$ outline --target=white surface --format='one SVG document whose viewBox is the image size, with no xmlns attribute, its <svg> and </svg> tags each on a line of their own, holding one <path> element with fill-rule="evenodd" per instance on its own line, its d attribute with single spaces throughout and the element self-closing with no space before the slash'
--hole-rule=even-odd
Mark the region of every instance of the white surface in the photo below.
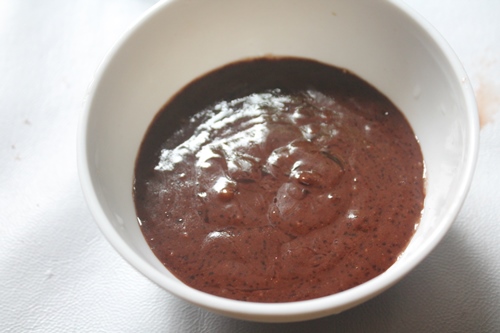
<svg viewBox="0 0 500 333">
<path fill-rule="evenodd" d="M 264 12 L 252 10 L 270 4 L 269 0 L 236 3 L 232 0 L 192 1 L 164 2 L 146 15 L 117 45 L 105 60 L 95 79 L 79 130 L 78 157 L 81 184 L 91 212 L 109 241 L 126 260 L 157 284 L 181 298 L 216 312 L 247 320 L 271 322 L 294 322 L 339 313 L 373 297 L 397 282 L 426 257 L 442 238 L 457 215 L 471 180 L 476 158 L 479 131 L 477 111 L 473 91 L 459 61 L 448 47 L 427 23 L 391 2 L 310 0 L 292 3 L 288 0 L 272 0 L 273 5 Z M 427 178 L 425 210 L 418 229 L 406 251 L 391 269 L 361 286 L 327 297 L 306 302 L 268 304 L 233 301 L 198 292 L 181 283 L 168 272 L 149 249 L 137 223 L 131 190 L 134 163 L 140 143 L 149 124 L 165 101 L 186 82 L 228 62 L 270 53 L 313 58 L 347 68 L 367 80 L 386 93 L 405 113 L 418 136 L 426 163 Z M 209 22 L 223 22 L 233 28 L 229 29 Z M 247 13 L 244 20 L 237 17 L 241 11 Z"/>
<path fill-rule="evenodd" d="M 82 196 L 76 170 L 76 130 L 88 87 L 100 61 L 119 36 L 155 1 L 149 0 L 58 0 L 32 1 L 4 0 L 0 3 L 0 306 L 0 332 L 224 332 L 333 332 L 500 332 L 500 245 L 497 239 L 500 234 L 499 214 L 500 118 L 492 114 L 500 108 L 500 2 L 493 0 L 406 0 L 442 33 L 461 58 L 475 88 L 484 125 L 482 129 L 480 155 L 471 191 L 457 220 L 444 240 L 420 266 L 396 286 L 369 302 L 341 314 L 313 321 L 293 324 L 255 324 L 222 317 L 188 305 L 168 294 L 131 268 L 108 244 L 92 219 Z"/>
</svg>

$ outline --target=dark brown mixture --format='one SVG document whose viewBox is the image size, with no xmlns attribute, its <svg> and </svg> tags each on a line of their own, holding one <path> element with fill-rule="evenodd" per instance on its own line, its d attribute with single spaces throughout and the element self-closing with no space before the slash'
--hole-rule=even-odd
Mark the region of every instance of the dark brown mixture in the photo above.
<svg viewBox="0 0 500 333">
<path fill-rule="evenodd" d="M 153 252 L 172 273 L 189 286 L 212 294 L 235 299 L 260 302 L 286 302 L 315 298 L 339 292 L 358 285 L 379 275 L 391 266 L 408 244 L 420 219 L 424 198 L 422 154 L 414 133 L 400 111 L 376 89 L 347 71 L 309 60 L 292 58 L 259 58 L 228 65 L 194 81 L 177 94 L 159 113 L 144 138 L 136 163 L 134 192 L 136 209 L 143 233 Z"/>
</svg>

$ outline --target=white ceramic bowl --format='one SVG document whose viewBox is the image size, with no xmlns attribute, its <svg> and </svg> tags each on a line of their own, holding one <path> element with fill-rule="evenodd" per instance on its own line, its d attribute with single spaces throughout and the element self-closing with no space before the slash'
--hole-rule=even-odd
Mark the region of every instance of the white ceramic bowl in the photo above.
<svg viewBox="0 0 500 333">
<path fill-rule="evenodd" d="M 396 283 L 426 257 L 444 236 L 458 213 L 470 185 L 478 149 L 478 119 L 473 93 L 466 74 L 451 49 L 434 29 L 401 1 L 345 0 L 259 0 L 245 1 L 223 0 L 179 0 L 161 2 L 151 8 L 115 46 L 105 60 L 97 74 L 80 126 L 78 150 L 78 164 L 82 187 L 90 209 L 103 233 L 119 253 L 141 273 L 171 293 L 189 302 L 218 313 L 248 320 L 274 322 L 299 321 L 338 313 L 370 299 Z M 164 268 L 148 248 L 137 223 L 132 196 L 132 184 L 134 164 L 139 145 L 149 124 L 162 105 L 184 85 L 208 71 L 235 60 L 270 54 L 311 58 L 351 70 L 386 94 L 406 115 L 421 143 L 427 170 L 427 193 L 423 217 L 419 228 L 406 251 L 388 271 L 362 285 L 334 295 L 306 301 L 274 304 L 252 303 L 221 298 L 195 290 L 183 284 Z"/>
</svg>

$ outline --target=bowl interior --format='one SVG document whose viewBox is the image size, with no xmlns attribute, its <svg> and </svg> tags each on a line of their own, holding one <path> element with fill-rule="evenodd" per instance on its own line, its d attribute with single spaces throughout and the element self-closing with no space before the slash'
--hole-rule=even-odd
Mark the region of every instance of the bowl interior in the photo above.
<svg viewBox="0 0 500 333">
<path fill-rule="evenodd" d="M 280 321 L 302 320 L 339 312 L 370 298 L 396 282 L 428 254 L 444 235 L 458 212 L 470 183 L 476 155 L 478 128 L 473 97 L 467 78 L 455 57 L 437 34 L 421 19 L 402 4 L 390 1 L 312 0 L 308 1 L 272 0 L 236 1 L 228 0 L 159 2 L 117 44 L 101 67 L 90 96 L 80 134 L 79 165 L 83 188 L 91 210 L 107 238 L 130 263 L 158 284 L 188 301 L 224 314 L 251 320 Z M 138 227 L 132 197 L 133 169 L 138 148 L 147 128 L 154 116 L 172 95 L 193 79 L 215 68 L 236 60 L 270 54 L 310 58 L 348 69 L 372 84 L 389 97 L 405 114 L 420 141 L 427 169 L 427 193 L 423 218 L 417 232 L 406 251 L 392 268 L 374 280 L 348 291 L 321 299 L 285 305 L 254 304 L 221 299 L 192 290 L 175 279 L 159 262 L 149 249 Z"/>
</svg>

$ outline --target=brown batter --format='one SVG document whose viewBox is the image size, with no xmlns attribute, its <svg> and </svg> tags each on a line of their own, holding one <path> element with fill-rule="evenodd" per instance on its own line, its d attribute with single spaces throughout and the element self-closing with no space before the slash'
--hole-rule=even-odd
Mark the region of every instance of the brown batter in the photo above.
<svg viewBox="0 0 500 333">
<path fill-rule="evenodd" d="M 389 100 L 368 84 L 347 71 L 309 60 L 292 58 L 260 58 L 228 65 L 194 81 L 175 96 L 159 113 L 144 138 L 136 164 L 134 194 L 137 213 L 144 236 L 155 254 L 168 269 L 186 284 L 211 294 L 242 300 L 262 302 L 284 302 L 311 299 L 336 293 L 358 285 L 380 274 L 390 267 L 408 244 L 420 219 L 424 199 L 422 154 L 414 134 L 403 115 Z"/>
</svg>

